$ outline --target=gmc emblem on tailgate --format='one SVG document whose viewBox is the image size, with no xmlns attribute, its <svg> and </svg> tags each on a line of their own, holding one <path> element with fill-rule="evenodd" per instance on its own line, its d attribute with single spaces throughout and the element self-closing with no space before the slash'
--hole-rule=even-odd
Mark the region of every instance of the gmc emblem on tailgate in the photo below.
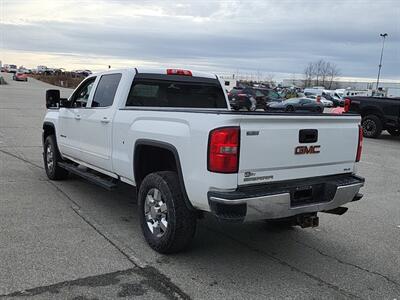
<svg viewBox="0 0 400 300">
<path fill-rule="evenodd" d="M 315 154 L 320 153 L 320 145 L 313 145 L 311 146 L 297 146 L 295 149 L 295 153 L 296 155 L 303 154 Z"/>
</svg>

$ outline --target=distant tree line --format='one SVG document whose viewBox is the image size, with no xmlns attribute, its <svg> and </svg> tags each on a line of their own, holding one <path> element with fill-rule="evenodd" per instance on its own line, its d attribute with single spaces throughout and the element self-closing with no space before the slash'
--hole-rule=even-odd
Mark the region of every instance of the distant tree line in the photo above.
<svg viewBox="0 0 400 300">
<path fill-rule="evenodd" d="M 304 77 L 305 75 L 304 83 L 304 87 L 319 86 L 323 86 L 328 89 L 335 88 L 336 84 L 335 79 L 340 75 L 340 71 L 336 64 L 321 59 L 314 62 L 309 62 L 304 70 Z"/>
</svg>

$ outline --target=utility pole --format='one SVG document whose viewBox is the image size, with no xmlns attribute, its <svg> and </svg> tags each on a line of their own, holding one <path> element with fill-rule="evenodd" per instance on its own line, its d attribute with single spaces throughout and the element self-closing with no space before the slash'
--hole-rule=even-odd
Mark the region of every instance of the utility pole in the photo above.
<svg viewBox="0 0 400 300">
<path fill-rule="evenodd" d="M 381 52 L 380 61 L 378 71 L 377 81 L 376 86 L 376 90 L 378 90 L 379 84 L 380 74 L 382 65 L 382 61 L 384 48 L 385 40 L 388 35 L 387 33 L 383 33 L 385 34 L 380 34 L 380 35 L 383 39 L 382 47 Z"/>
</svg>

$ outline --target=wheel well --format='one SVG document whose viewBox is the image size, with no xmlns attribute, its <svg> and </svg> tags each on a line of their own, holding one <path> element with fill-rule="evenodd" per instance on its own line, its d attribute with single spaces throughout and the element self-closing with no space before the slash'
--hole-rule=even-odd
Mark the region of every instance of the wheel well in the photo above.
<svg viewBox="0 0 400 300">
<path fill-rule="evenodd" d="M 177 163 L 174 153 L 170 150 L 159 146 L 149 145 L 136 145 L 134 153 L 134 169 L 135 181 L 138 188 L 143 179 L 149 174 L 158 171 L 173 171 L 178 172 Z"/>
<path fill-rule="evenodd" d="M 370 109 L 365 109 L 361 112 L 361 116 L 364 117 L 368 115 L 374 115 L 381 119 L 383 118 L 383 116 L 381 112 L 375 109 L 369 108 Z"/>
<path fill-rule="evenodd" d="M 52 124 L 48 124 L 46 122 L 43 126 L 43 143 L 47 137 L 53 134 L 55 135 L 55 130 L 53 125 Z"/>
</svg>

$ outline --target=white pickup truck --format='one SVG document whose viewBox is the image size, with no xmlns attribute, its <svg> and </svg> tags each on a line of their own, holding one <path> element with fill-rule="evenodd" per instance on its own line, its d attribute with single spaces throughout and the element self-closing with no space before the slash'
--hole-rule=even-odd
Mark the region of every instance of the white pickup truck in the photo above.
<svg viewBox="0 0 400 300">
<path fill-rule="evenodd" d="M 59 90 L 47 90 L 46 105 L 48 109 L 43 126 L 44 163 L 47 175 L 52 180 L 65 179 L 70 171 L 106 188 L 112 189 L 119 180 L 136 187 L 141 225 L 145 239 L 152 248 L 161 253 L 177 252 L 189 244 L 195 233 L 197 219 L 205 212 L 211 213 L 221 220 L 232 221 L 275 220 L 305 227 L 318 225 L 317 211 L 342 215 L 347 209 L 343 204 L 361 199 L 360 189 L 364 183 L 364 179 L 355 175 L 356 162 L 360 159 L 362 144 L 359 116 L 293 112 L 289 113 L 243 112 L 231 110 L 225 91 L 216 75 L 178 69 L 148 70 L 132 68 L 90 75 L 76 89 L 68 99 L 61 99 Z"/>
</svg>

